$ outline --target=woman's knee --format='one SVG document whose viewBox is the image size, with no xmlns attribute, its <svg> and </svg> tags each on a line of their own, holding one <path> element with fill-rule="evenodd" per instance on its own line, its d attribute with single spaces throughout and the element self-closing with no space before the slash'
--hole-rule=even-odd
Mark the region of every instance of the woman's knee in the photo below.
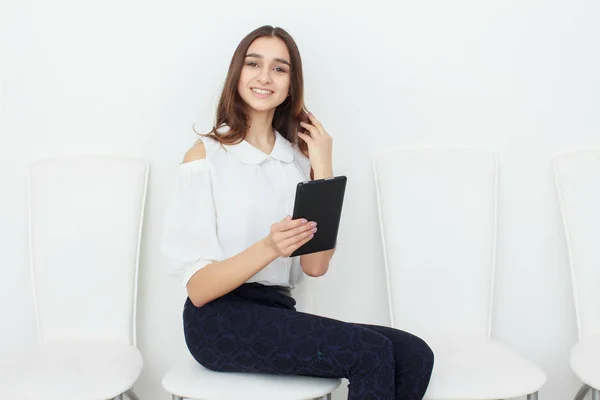
<svg viewBox="0 0 600 400">
<path fill-rule="evenodd" d="M 430 346 L 421 338 L 408 332 L 396 329 L 388 329 L 385 333 L 392 340 L 396 354 L 397 361 L 404 363 L 408 360 L 413 360 L 417 363 L 422 364 L 426 367 L 428 366 L 432 369 L 434 361 L 434 353 Z"/>
<path fill-rule="evenodd" d="M 360 340 L 362 352 L 364 356 L 368 356 L 369 359 L 378 364 L 390 365 L 394 365 L 394 343 L 386 336 L 377 332 L 366 329 L 362 332 Z"/>
<path fill-rule="evenodd" d="M 430 370 L 434 369 L 433 368 L 435 356 L 433 351 L 429 345 L 423 339 L 419 337 L 414 335 L 410 335 L 410 341 L 409 345 L 411 353 L 416 357 L 423 368 Z"/>
</svg>

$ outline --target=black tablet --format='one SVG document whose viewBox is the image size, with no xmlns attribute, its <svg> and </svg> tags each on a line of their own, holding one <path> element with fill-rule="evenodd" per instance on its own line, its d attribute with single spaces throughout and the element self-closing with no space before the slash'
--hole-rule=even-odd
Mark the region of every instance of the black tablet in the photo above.
<svg viewBox="0 0 600 400">
<path fill-rule="evenodd" d="M 299 248 L 290 255 L 291 257 L 333 249 L 336 245 L 338 230 L 340 222 L 347 178 L 342 176 L 297 183 L 297 187 L 292 219 L 304 218 L 308 220 L 317 222 L 317 231 L 312 239 Z"/>
</svg>

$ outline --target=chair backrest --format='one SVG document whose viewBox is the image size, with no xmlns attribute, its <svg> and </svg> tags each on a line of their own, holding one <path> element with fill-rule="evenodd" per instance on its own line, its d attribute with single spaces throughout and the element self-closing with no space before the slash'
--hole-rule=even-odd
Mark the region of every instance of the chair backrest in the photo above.
<svg viewBox="0 0 600 400">
<path fill-rule="evenodd" d="M 568 252 L 572 285 L 579 337 L 600 334 L 600 153 L 600 149 L 572 152 L 554 157 L 553 162 L 554 177 L 562 216 Z"/>
<path fill-rule="evenodd" d="M 74 339 L 108 339 L 136 345 L 135 329 L 138 262 L 149 167 L 146 161 L 127 157 L 107 156 L 83 156 L 39 161 L 31 164 L 29 182 L 30 261 L 40 342 Z"/>
<path fill-rule="evenodd" d="M 496 230 L 498 166 L 495 155 L 486 151 L 473 149 L 455 149 L 421 148 L 394 151 L 378 158 L 373 162 L 381 233 L 388 287 L 390 314 L 392 326 L 423 336 L 448 333 L 461 333 L 490 335 L 496 246 Z"/>
</svg>

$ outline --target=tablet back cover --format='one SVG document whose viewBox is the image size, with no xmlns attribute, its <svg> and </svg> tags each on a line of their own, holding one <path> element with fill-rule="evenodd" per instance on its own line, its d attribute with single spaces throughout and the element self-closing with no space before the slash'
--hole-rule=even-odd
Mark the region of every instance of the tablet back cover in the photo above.
<svg viewBox="0 0 600 400">
<path fill-rule="evenodd" d="M 317 222 L 317 231 L 311 240 L 291 254 L 291 257 L 306 254 L 327 250 L 334 248 L 336 244 L 342 209 L 347 179 L 345 176 L 340 176 L 331 178 L 299 183 L 297 187 L 294 208 L 293 219 L 304 218 L 308 220 Z"/>
</svg>

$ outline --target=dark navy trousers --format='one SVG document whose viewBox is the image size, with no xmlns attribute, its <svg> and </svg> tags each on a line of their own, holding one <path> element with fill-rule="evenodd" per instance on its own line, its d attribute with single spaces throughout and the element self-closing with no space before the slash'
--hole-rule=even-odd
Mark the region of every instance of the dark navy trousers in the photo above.
<svg viewBox="0 0 600 400">
<path fill-rule="evenodd" d="M 426 390 L 430 379 L 434 361 L 433 352 L 423 340 L 406 332 L 387 327 L 344 322 L 333 319 L 295 311 L 295 299 L 272 287 L 252 283 L 243 285 L 231 292 L 200 307 L 195 307 L 188 298 L 185 304 L 183 315 L 185 339 L 190 352 L 200 364 L 211 370 L 229 372 L 253 372 L 349 379 L 349 400 L 421 400 Z"/>
</svg>

